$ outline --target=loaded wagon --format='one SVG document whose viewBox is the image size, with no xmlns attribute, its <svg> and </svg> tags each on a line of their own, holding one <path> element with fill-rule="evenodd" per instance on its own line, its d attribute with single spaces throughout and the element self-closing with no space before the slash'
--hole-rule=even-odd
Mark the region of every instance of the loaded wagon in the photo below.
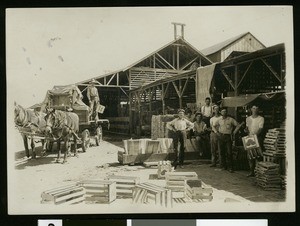
<svg viewBox="0 0 300 226">
<path fill-rule="evenodd" d="M 95 143 L 98 147 L 102 139 L 102 126 L 106 126 L 109 130 L 109 119 L 90 119 L 90 111 L 89 107 L 82 100 L 83 96 L 77 86 L 73 85 L 68 85 L 66 86 L 54 86 L 53 89 L 48 91 L 44 103 L 48 108 L 65 111 L 69 111 L 73 112 L 77 114 L 79 118 L 79 134 L 81 137 L 81 141 L 78 143 L 82 143 L 82 148 L 84 152 L 89 146 L 91 137 L 95 139 Z M 100 105 L 97 113 L 103 113 L 104 107 Z"/>
</svg>

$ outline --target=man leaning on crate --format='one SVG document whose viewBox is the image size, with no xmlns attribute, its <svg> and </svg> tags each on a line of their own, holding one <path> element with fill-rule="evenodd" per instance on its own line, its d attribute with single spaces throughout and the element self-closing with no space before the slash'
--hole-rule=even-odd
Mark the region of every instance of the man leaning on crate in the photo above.
<svg viewBox="0 0 300 226">
<path fill-rule="evenodd" d="M 175 153 L 175 159 L 173 163 L 173 165 L 176 169 L 178 163 L 181 168 L 183 168 L 184 156 L 184 152 L 186 147 L 187 131 L 193 129 L 194 125 L 194 124 L 185 118 L 184 115 L 185 111 L 183 109 L 179 109 L 178 112 L 178 118 L 176 118 L 172 121 L 167 123 L 167 129 L 174 132 L 173 133 L 173 137 L 172 135 Z M 178 145 L 180 145 L 180 149 L 178 153 L 178 150 Z"/>
</svg>

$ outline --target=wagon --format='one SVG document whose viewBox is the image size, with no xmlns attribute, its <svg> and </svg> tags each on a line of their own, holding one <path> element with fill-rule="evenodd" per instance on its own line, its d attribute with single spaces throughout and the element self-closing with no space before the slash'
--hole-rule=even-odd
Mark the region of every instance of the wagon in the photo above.
<svg viewBox="0 0 300 226">
<path fill-rule="evenodd" d="M 87 150 L 90 144 L 90 140 L 93 139 L 95 140 L 95 143 L 98 147 L 102 139 L 102 127 L 105 126 L 109 129 L 109 119 L 103 119 L 91 120 L 89 117 L 89 108 L 82 100 L 83 96 L 77 86 L 73 85 L 69 85 L 67 86 L 54 86 L 53 89 L 48 91 L 44 103 L 46 106 L 57 110 L 71 111 L 77 114 L 79 118 L 79 136 L 82 139 L 78 142 L 82 144 L 83 151 Z"/>
</svg>

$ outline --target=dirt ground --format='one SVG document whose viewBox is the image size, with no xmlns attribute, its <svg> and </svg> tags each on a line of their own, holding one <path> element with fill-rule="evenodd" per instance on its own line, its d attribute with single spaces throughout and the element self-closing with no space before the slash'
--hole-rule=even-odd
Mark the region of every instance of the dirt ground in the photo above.
<svg viewBox="0 0 300 226">
<path fill-rule="evenodd" d="M 121 137 L 114 137 L 105 137 L 103 142 L 98 146 L 91 146 L 86 153 L 79 152 L 79 157 L 69 157 L 67 163 L 63 164 L 55 162 L 57 155 L 55 151 L 43 157 L 40 157 L 40 147 L 37 148 L 37 159 L 33 160 L 27 159 L 24 154 L 22 142 L 16 144 L 19 148 L 15 155 L 15 161 L 14 168 L 9 176 L 9 210 L 13 213 L 76 213 L 101 213 L 108 212 L 113 213 L 120 212 L 124 213 L 129 212 L 133 213 L 140 212 L 161 212 L 156 206 L 149 205 L 133 204 L 131 199 L 118 199 L 110 204 L 87 204 L 83 203 L 75 205 L 71 208 L 61 208 L 52 204 L 41 204 L 41 192 L 84 179 L 100 179 L 112 174 L 140 177 L 141 182 L 147 181 L 161 186 L 165 186 L 165 180 L 159 180 L 152 176 L 157 173 L 157 167 L 147 168 L 142 165 L 128 166 L 119 165 L 117 158 L 118 151 L 123 151 Z M 176 171 L 194 171 L 205 184 L 213 188 L 213 199 L 211 202 L 195 203 L 173 203 L 173 208 L 163 209 L 164 212 L 205 212 L 218 209 L 219 207 L 226 212 L 226 210 L 221 206 L 228 203 L 232 205 L 238 203 L 249 206 L 259 202 L 283 202 L 285 199 L 285 191 L 264 191 L 255 185 L 255 178 L 246 178 L 246 171 L 239 171 L 232 173 L 215 168 L 210 168 L 208 164 L 202 161 L 196 161 L 185 165 L 185 169 L 176 169 Z M 237 206 L 237 211 L 241 208 Z"/>
</svg>

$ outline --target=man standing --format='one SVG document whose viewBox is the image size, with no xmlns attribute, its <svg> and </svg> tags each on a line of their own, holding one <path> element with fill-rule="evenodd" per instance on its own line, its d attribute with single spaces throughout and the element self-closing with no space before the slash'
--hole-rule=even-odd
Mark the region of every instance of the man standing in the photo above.
<svg viewBox="0 0 300 226">
<path fill-rule="evenodd" d="M 214 115 L 210 120 L 211 133 L 210 134 L 211 153 L 211 160 L 212 162 L 210 166 L 212 167 L 216 167 L 217 160 L 217 156 L 218 154 L 219 158 L 220 165 L 222 165 L 221 158 L 220 148 L 218 136 L 217 134 L 219 130 L 219 126 L 216 125 L 216 123 L 221 117 L 220 113 L 219 112 L 219 106 L 215 105 L 213 107 L 213 111 Z"/>
<path fill-rule="evenodd" d="M 196 140 L 197 144 L 200 154 L 200 156 L 202 156 L 204 152 L 204 150 L 206 146 L 206 137 L 207 128 L 206 124 L 202 121 L 202 114 L 197 112 L 195 116 L 196 120 L 194 123 L 194 133 Z"/>
<path fill-rule="evenodd" d="M 234 172 L 233 167 L 232 145 L 232 132 L 234 127 L 236 127 L 235 132 L 234 130 L 233 135 L 235 135 L 239 128 L 237 121 L 227 115 L 227 110 L 228 109 L 224 108 L 221 111 L 221 116 L 216 122 L 213 129 L 218 132 L 217 133 L 219 138 L 219 142 L 221 153 L 221 160 L 222 166 L 220 166 L 226 170 L 228 169 L 231 173 Z M 219 132 L 217 129 L 217 127 L 219 127 Z"/>
<path fill-rule="evenodd" d="M 186 131 L 192 129 L 193 129 L 194 124 L 185 118 L 184 115 L 185 111 L 183 109 L 179 109 L 178 112 L 178 118 L 176 118 L 172 121 L 168 123 L 166 125 L 168 129 L 174 132 L 173 141 L 175 153 L 176 156 L 174 161 L 173 164 L 176 169 L 177 166 L 179 161 L 179 164 L 182 169 L 183 167 L 184 158 L 184 154 L 186 143 Z M 180 149 L 178 153 L 178 145 L 180 145 Z"/>
<path fill-rule="evenodd" d="M 90 84 L 87 89 L 87 95 L 89 102 L 90 112 L 89 116 L 90 118 L 93 114 L 97 114 L 95 116 L 95 120 L 99 119 L 98 118 L 97 108 L 98 104 L 99 106 L 100 100 L 97 88 L 96 89 L 95 84 L 98 84 L 96 80 L 94 79 L 92 79 L 89 84 Z"/>
<path fill-rule="evenodd" d="M 258 115 L 259 107 L 256 105 L 252 105 L 251 110 L 251 116 L 247 117 L 246 120 L 246 132 L 250 135 L 255 135 L 257 136 L 260 147 L 261 149 L 262 145 L 262 140 L 263 140 L 262 136 L 262 132 L 264 124 L 264 119 L 263 117 Z M 250 157 L 248 154 L 249 165 L 250 169 L 250 173 L 246 176 L 249 177 L 255 176 L 254 171 L 256 163 L 256 159 L 250 159 Z"/>
<path fill-rule="evenodd" d="M 211 100 L 209 97 L 206 97 L 205 102 L 205 106 L 204 104 L 201 108 L 201 112 L 203 116 L 203 120 L 206 124 L 208 128 L 210 125 L 210 119 L 212 115 L 212 111 Z"/>
</svg>

